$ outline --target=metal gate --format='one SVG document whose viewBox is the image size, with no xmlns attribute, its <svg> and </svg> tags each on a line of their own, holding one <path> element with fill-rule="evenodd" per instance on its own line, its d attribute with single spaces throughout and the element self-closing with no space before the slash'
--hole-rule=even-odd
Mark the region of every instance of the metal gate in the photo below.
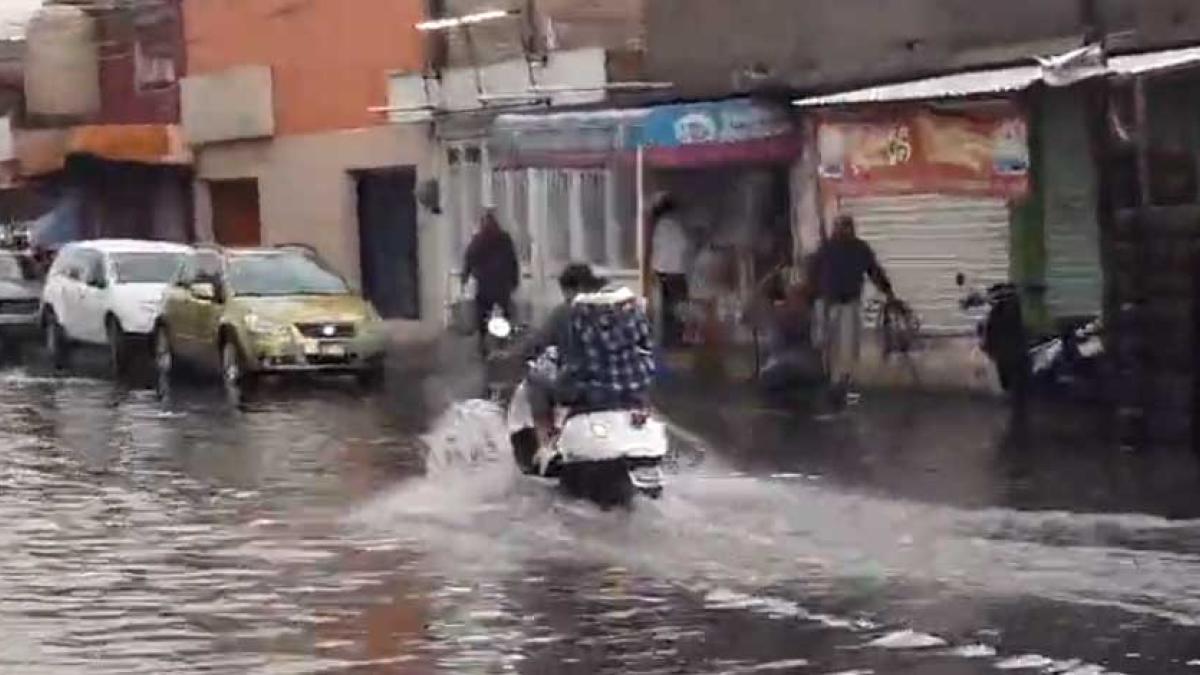
<svg viewBox="0 0 1200 675">
<path fill-rule="evenodd" d="M 1042 135 L 1047 141 L 1048 151 L 1044 153 L 1042 182 L 1044 186 L 1047 300 L 1051 313 L 1056 317 L 1099 315 L 1104 294 L 1100 236 L 1096 213 L 1097 195 L 1097 179 L 1089 145 L 1086 99 L 1071 92 L 1048 90 L 1043 100 Z"/>
<path fill-rule="evenodd" d="M 959 303 L 964 293 L 956 284 L 956 275 L 961 272 L 972 286 L 984 286 L 1009 280 L 1010 253 L 1010 216 L 1006 201 L 996 198 L 954 197 L 935 194 L 863 197 L 843 200 L 842 210 L 856 217 L 859 236 L 871 245 L 892 280 L 898 295 L 912 306 L 920 318 L 924 332 L 935 335 L 951 335 L 971 333 L 975 319 L 961 309 Z"/>
</svg>

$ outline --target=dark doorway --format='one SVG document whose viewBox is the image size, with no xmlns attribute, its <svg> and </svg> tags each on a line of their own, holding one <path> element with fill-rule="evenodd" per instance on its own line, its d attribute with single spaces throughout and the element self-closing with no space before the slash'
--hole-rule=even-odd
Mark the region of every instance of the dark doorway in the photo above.
<svg viewBox="0 0 1200 675">
<path fill-rule="evenodd" d="M 416 204 L 414 194 L 417 173 L 413 166 L 356 172 L 361 270 L 364 293 L 384 318 L 420 319 L 419 287 L 419 252 L 416 221 Z"/>
<path fill-rule="evenodd" d="M 253 247 L 261 245 L 261 222 L 258 183 L 256 179 L 210 181 L 208 184 L 211 202 L 214 238 L 218 244 L 234 247 Z"/>
</svg>

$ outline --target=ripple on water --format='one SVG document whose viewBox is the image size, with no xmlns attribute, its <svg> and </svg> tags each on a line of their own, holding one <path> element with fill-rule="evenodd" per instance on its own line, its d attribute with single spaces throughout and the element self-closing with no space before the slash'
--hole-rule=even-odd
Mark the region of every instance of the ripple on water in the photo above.
<svg viewBox="0 0 1200 675">
<path fill-rule="evenodd" d="M 939 593 L 998 600 L 1035 595 L 1074 605 L 1121 606 L 1122 616 L 1158 620 L 1200 615 L 1200 601 L 1189 587 L 1200 562 L 1200 524 L 1117 516 L 1078 519 L 1057 514 L 963 510 L 838 491 L 802 474 L 736 475 L 715 461 L 674 478 L 665 500 L 627 513 L 608 513 L 563 500 L 542 485 L 523 480 L 510 465 L 500 411 L 477 401 L 453 407 L 423 436 L 429 476 L 415 479 L 390 464 L 410 466 L 413 458 L 386 454 L 414 446 L 411 438 L 380 436 L 386 426 L 376 407 L 336 392 L 269 402 L 236 416 L 206 399 L 164 411 L 146 394 L 125 395 L 97 380 L 66 381 L 9 373 L 0 378 L 0 544 L 7 552 L 0 562 L 0 672 L 171 673 L 464 672 L 550 672 L 574 662 L 577 672 L 886 672 L 887 659 L 959 659 L 989 670 L 1033 662 L 970 639 L 958 644 L 953 632 L 877 615 L 855 603 L 860 596 L 880 597 L 899 584 L 936 586 Z M 1039 658 L 1077 673 L 1104 671 L 1069 655 Z"/>
</svg>

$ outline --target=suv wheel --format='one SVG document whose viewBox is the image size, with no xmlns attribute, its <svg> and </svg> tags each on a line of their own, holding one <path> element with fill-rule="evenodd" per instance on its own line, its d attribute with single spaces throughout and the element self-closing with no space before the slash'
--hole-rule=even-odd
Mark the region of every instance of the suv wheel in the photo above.
<svg viewBox="0 0 1200 675">
<path fill-rule="evenodd" d="M 221 373 L 223 386 L 228 400 L 234 405 L 241 405 L 244 401 L 252 376 L 247 370 L 238 345 L 236 339 L 229 338 L 222 342 L 221 351 Z"/>
<path fill-rule="evenodd" d="M 174 356 L 167 327 L 160 324 L 155 331 L 153 341 L 153 349 L 156 378 L 156 392 L 161 399 L 165 399 L 169 396 L 174 367 Z"/>
<path fill-rule="evenodd" d="M 43 329 L 46 351 L 52 367 L 57 370 L 61 370 L 67 367 L 69 360 L 70 345 L 64 330 L 58 321 L 55 313 L 52 309 L 48 309 L 43 320 Z"/>
<path fill-rule="evenodd" d="M 113 376 L 118 379 L 124 377 L 129 367 L 129 358 L 128 339 L 118 320 L 110 316 L 106 322 L 106 330 L 109 352 L 110 366 Z"/>
</svg>

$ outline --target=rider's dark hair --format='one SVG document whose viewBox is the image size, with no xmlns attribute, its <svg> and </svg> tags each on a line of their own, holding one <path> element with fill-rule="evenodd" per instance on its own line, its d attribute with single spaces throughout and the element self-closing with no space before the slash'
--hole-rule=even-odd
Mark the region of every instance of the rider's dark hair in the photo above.
<svg viewBox="0 0 1200 675">
<path fill-rule="evenodd" d="M 566 266 L 560 275 L 559 282 L 561 289 L 565 292 L 578 292 L 587 293 L 601 291 L 607 283 L 606 279 L 596 276 L 590 265 L 583 263 L 574 263 Z"/>
<path fill-rule="evenodd" d="M 651 207 L 650 218 L 653 222 L 665 216 L 675 213 L 678 209 L 678 205 L 673 196 L 669 195 L 664 195 L 657 200 L 657 202 Z"/>
</svg>

